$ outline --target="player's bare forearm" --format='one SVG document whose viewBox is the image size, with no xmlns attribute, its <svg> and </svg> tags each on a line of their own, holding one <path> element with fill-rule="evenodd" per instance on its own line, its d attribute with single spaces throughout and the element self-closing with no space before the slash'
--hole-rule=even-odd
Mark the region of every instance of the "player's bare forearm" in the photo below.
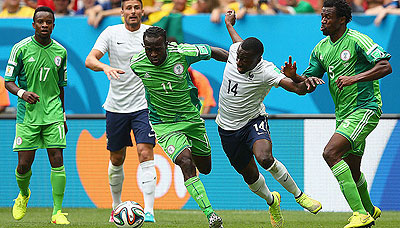
<svg viewBox="0 0 400 228">
<path fill-rule="evenodd" d="M 94 49 L 89 53 L 85 61 L 85 66 L 90 69 L 94 71 L 103 71 L 104 69 L 107 65 L 99 61 L 103 56 L 104 54 L 98 50 Z"/>
<path fill-rule="evenodd" d="M 59 86 L 60 91 L 60 95 L 59 95 L 62 105 L 63 112 L 65 112 L 64 97 L 64 87 Z"/>
<path fill-rule="evenodd" d="M 35 103 L 40 101 L 39 97 L 36 93 L 28 91 L 26 91 L 20 88 L 16 85 L 14 81 L 6 81 L 5 84 L 6 89 L 13 94 L 18 96 L 25 101 L 31 104 L 35 104 Z M 20 94 L 17 93 L 20 91 Z"/>
<path fill-rule="evenodd" d="M 294 82 L 299 83 L 304 81 L 305 79 L 306 81 L 306 77 L 301 76 L 297 74 L 294 76 L 290 77 Z"/>
<path fill-rule="evenodd" d="M 229 54 L 227 51 L 221 48 L 217 47 L 210 47 L 211 49 L 211 57 L 216 60 L 219 61 L 223 62 L 227 62 Z"/>
<path fill-rule="evenodd" d="M 235 22 L 236 22 L 236 18 L 235 11 L 231 10 L 230 10 L 226 13 L 225 17 L 225 21 L 226 27 L 229 33 L 233 43 L 239 42 L 243 41 L 243 40 L 236 31 L 233 26 L 234 26 Z"/>
<path fill-rule="evenodd" d="M 377 80 L 386 76 L 391 73 L 392 73 L 392 69 L 391 64 L 387 61 L 389 60 L 382 60 L 378 62 L 377 62 L 375 66 L 369 70 L 354 76 L 357 79 L 356 82 L 361 82 Z"/>
<path fill-rule="evenodd" d="M 5 83 L 5 87 L 8 91 L 14 95 L 17 95 L 18 90 L 20 90 L 20 89 L 16 84 L 15 82 L 11 81 L 6 81 Z"/>
<path fill-rule="evenodd" d="M 291 79 L 287 77 L 288 78 L 284 78 L 280 81 L 279 86 L 290 92 L 293 92 L 299 95 L 305 95 L 305 94 L 313 92 L 317 86 L 325 83 L 323 80 L 315 77 L 306 78 L 304 81 L 300 82 L 295 82 Z"/>
</svg>

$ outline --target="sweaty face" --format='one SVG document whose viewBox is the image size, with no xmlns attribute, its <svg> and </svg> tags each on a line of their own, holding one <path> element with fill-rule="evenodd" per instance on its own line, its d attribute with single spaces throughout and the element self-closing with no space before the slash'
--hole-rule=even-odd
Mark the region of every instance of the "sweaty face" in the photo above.
<svg viewBox="0 0 400 228">
<path fill-rule="evenodd" d="M 39 11 L 41 12 L 37 12 L 35 16 L 34 21 L 32 24 L 34 29 L 35 29 L 35 35 L 38 36 L 43 39 L 50 38 L 50 36 L 53 30 L 55 23 L 54 25 L 53 15 L 49 12 L 43 11 Z"/>
<path fill-rule="evenodd" d="M 158 37 L 145 37 L 144 40 L 144 47 L 146 54 L 146 55 L 150 61 L 153 65 L 158 66 L 162 64 L 165 61 L 167 54 L 166 55 L 167 45 L 162 36 Z"/>
<path fill-rule="evenodd" d="M 126 24 L 127 24 L 132 27 L 136 27 L 137 26 L 141 23 L 141 19 L 143 15 L 143 8 L 140 2 L 136 0 L 129 0 L 131 1 L 127 1 L 123 2 L 122 14 L 124 18 Z"/>
<path fill-rule="evenodd" d="M 328 36 L 336 33 L 339 29 L 341 25 L 341 23 L 339 19 L 336 15 L 336 11 L 335 7 L 323 7 L 321 13 L 321 26 L 320 30 L 322 31 L 325 36 Z"/>
<path fill-rule="evenodd" d="M 243 74 L 255 68 L 258 63 L 260 62 L 261 58 L 260 56 L 249 51 L 242 49 L 241 44 L 238 48 L 237 53 L 237 57 L 236 62 L 239 73 Z"/>
</svg>

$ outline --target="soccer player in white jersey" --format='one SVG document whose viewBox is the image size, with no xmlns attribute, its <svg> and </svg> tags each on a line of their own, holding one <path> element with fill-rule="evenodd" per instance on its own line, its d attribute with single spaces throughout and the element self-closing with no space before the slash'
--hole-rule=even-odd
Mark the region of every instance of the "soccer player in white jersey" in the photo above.
<svg viewBox="0 0 400 228">
<path fill-rule="evenodd" d="M 153 209 L 156 183 L 156 171 L 154 163 L 154 159 L 153 148 L 155 144 L 155 135 L 149 123 L 148 110 L 144 88 L 142 82 L 132 71 L 129 67 L 130 58 L 142 50 L 143 37 L 143 33 L 149 26 L 141 24 L 141 18 L 143 15 L 143 5 L 141 0 L 122 0 L 122 8 L 121 13 L 124 18 L 124 24 L 110 26 L 105 29 L 98 38 L 92 50 L 89 54 L 86 60 L 85 66 L 95 71 L 104 71 L 110 81 L 110 86 L 107 98 L 103 106 L 106 111 L 106 122 L 107 148 L 110 152 L 110 159 L 108 171 L 110 187 L 113 201 L 112 207 L 115 208 L 121 201 L 122 186 L 124 178 L 123 164 L 126 156 L 126 146 L 133 146 L 130 134 L 132 128 L 134 134 L 137 146 L 137 151 L 142 172 L 140 179 L 142 185 L 145 208 L 145 222 L 155 222 Z M 103 56 L 108 51 L 110 66 L 99 61 Z M 109 222 L 113 221 L 112 214 Z"/>
<path fill-rule="evenodd" d="M 263 101 L 271 88 L 280 86 L 288 91 L 303 95 L 314 90 L 317 85 L 325 83 L 320 79 L 311 77 L 301 83 L 297 83 L 280 73 L 279 69 L 272 63 L 262 59 L 263 45 L 257 38 L 251 37 L 243 41 L 233 27 L 236 19 L 234 11 L 228 11 L 225 17 L 225 23 L 233 42 L 230 48 L 228 60 L 225 68 L 219 96 L 219 110 L 216 120 L 223 148 L 231 164 L 239 174 L 241 174 L 251 190 L 266 201 L 269 206 L 269 210 L 271 217 L 271 223 L 273 227 L 282 227 L 284 221 L 280 209 L 280 194 L 276 192 L 271 192 L 266 185 L 264 177 L 259 171 L 255 162 L 255 157 L 260 166 L 271 173 L 274 178 L 288 191 L 293 194 L 296 200 L 302 207 L 315 214 L 323 208 L 319 202 L 310 198 L 300 190 L 284 165 L 272 156 L 272 146 L 265 108 Z"/>
</svg>

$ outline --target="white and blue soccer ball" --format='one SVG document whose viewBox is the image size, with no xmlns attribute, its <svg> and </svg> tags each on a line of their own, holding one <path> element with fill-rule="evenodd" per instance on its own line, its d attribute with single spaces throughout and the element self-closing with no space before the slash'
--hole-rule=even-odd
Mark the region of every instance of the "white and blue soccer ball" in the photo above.
<svg viewBox="0 0 400 228">
<path fill-rule="evenodd" d="M 136 202 L 132 201 L 125 201 L 117 206 L 114 210 L 113 213 L 114 222 L 117 227 L 123 227 L 138 228 L 143 226 L 145 214 L 143 209 L 141 205 Z"/>
</svg>

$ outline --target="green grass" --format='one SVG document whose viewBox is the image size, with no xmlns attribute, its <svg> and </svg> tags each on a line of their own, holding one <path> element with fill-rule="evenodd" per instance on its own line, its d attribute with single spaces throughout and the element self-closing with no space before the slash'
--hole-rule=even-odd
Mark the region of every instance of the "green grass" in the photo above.
<svg viewBox="0 0 400 228">
<path fill-rule="evenodd" d="M 345 226 L 350 213 L 344 213 L 322 212 L 317 215 L 313 215 L 303 211 L 283 211 L 285 222 L 285 228 L 341 228 Z M 155 210 L 157 223 L 153 224 L 144 224 L 144 228 L 160 227 L 161 228 L 208 228 L 207 221 L 203 213 L 199 210 Z M 0 227 L 60 227 L 50 223 L 51 208 L 29 208 L 25 217 L 19 221 L 15 221 L 12 217 L 11 212 L 11 208 L 0 208 Z M 226 211 L 217 211 L 224 221 L 224 228 L 252 228 L 271 227 L 268 214 L 264 211 Z M 108 222 L 110 210 L 106 209 L 67 208 L 66 208 L 63 211 L 70 213 L 68 217 L 71 223 L 67 228 L 80 227 L 116 227 L 115 225 Z M 393 212 L 383 211 L 382 216 L 376 223 L 376 228 L 400 228 L 400 212 Z"/>
</svg>

